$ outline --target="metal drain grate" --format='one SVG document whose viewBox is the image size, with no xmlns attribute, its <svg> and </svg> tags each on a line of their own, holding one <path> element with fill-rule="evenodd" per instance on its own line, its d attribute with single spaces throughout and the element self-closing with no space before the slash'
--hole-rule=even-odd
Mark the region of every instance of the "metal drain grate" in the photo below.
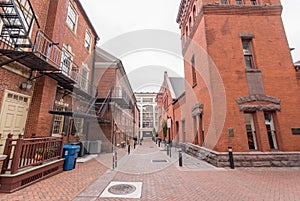
<svg viewBox="0 0 300 201">
<path fill-rule="evenodd" d="M 169 162 L 166 160 L 152 160 L 153 163 L 160 162 Z"/>
<path fill-rule="evenodd" d="M 132 185 L 128 184 L 117 184 L 119 185 L 114 185 L 109 188 L 108 191 L 110 193 L 117 195 L 126 195 L 132 193 L 136 190 L 136 187 Z"/>
</svg>

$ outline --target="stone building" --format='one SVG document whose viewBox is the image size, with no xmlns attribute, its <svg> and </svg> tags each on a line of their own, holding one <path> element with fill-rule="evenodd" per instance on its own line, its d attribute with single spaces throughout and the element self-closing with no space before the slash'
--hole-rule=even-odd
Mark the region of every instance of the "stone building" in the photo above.
<svg viewBox="0 0 300 201">
<path fill-rule="evenodd" d="M 297 95 L 300 91 L 281 17 L 282 7 L 279 0 L 222 0 L 218 1 L 212 0 L 182 0 L 178 14 L 177 21 L 181 30 L 184 61 L 185 83 L 185 98 L 178 99 L 184 101 L 181 105 L 180 118 L 172 119 L 179 122 L 179 132 L 179 139 L 183 142 L 183 133 L 187 133 L 185 138 L 187 151 L 218 166 L 228 166 L 227 147 L 232 147 L 235 157 L 236 166 L 299 166 L 299 134 L 300 96 Z"/>
<path fill-rule="evenodd" d="M 80 2 L 75 0 L 20 1 L 15 0 L 11 1 L 2 1 L 0 5 L 1 20 L 0 71 L 1 80 L 0 85 L 0 98 L 1 110 L 0 133 L 2 134 L 1 145 L 9 132 L 16 136 L 23 132 L 25 137 L 38 136 L 56 136 L 64 135 L 66 141 L 72 140 L 76 134 L 83 134 L 88 131 L 85 111 L 89 108 L 87 104 L 95 96 L 96 88 L 93 82 L 94 78 L 94 67 L 93 62 L 95 46 L 99 38 Z M 75 118 L 74 113 L 78 114 Z"/>
<path fill-rule="evenodd" d="M 135 95 L 140 112 L 140 116 L 139 117 L 140 121 L 139 130 L 139 137 L 142 138 L 151 138 L 157 134 L 158 128 L 157 106 L 157 100 L 156 102 L 157 94 L 158 93 L 144 92 L 136 92 Z"/>
</svg>

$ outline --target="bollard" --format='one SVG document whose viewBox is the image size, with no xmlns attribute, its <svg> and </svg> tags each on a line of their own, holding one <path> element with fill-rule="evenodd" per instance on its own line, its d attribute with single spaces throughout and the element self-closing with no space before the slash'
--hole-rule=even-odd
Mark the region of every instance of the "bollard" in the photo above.
<svg viewBox="0 0 300 201">
<path fill-rule="evenodd" d="M 134 140 L 134 150 L 136 146 L 136 142 Z"/>
<path fill-rule="evenodd" d="M 178 154 L 179 152 L 179 166 L 182 167 L 182 152 L 180 148 Z"/>
<path fill-rule="evenodd" d="M 158 144 L 159 148 L 160 147 L 160 143 L 161 141 L 159 139 Z"/>
<path fill-rule="evenodd" d="M 169 155 L 169 148 L 168 144 L 166 145 L 167 151 L 167 155 Z"/>
<path fill-rule="evenodd" d="M 115 153 L 115 162 L 114 160 L 115 164 L 115 168 L 117 168 L 117 159 L 118 161 L 117 156 L 117 150 Z"/>
<path fill-rule="evenodd" d="M 128 144 L 128 156 L 130 153 L 130 144 Z"/>
<path fill-rule="evenodd" d="M 234 169 L 234 159 L 233 158 L 232 147 L 228 147 L 229 158 L 230 166 L 231 169 Z"/>
<path fill-rule="evenodd" d="M 169 144 L 169 156 L 171 157 L 172 148 Z"/>
</svg>

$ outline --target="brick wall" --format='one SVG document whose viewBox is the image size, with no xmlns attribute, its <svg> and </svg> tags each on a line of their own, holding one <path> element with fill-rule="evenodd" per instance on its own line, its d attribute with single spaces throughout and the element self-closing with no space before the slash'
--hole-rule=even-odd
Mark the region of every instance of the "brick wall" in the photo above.
<svg viewBox="0 0 300 201">
<path fill-rule="evenodd" d="M 227 151 L 227 146 L 233 146 L 234 151 L 248 151 L 244 115 L 239 108 L 235 99 L 249 95 L 248 87 L 249 83 L 246 76 L 245 65 L 240 33 L 253 34 L 253 49 L 256 66 L 261 70 L 263 88 L 266 95 L 281 99 L 281 110 L 274 114 L 278 146 L 281 151 L 300 151 L 299 137 L 291 134 L 291 127 L 300 127 L 296 117 L 300 115 L 299 98 L 299 90 L 287 41 L 281 18 L 281 10 L 280 1 L 258 1 L 263 5 L 267 3 L 273 6 L 238 6 L 234 5 L 224 6 L 214 4 L 215 1 L 203 1 L 203 3 L 213 3 L 204 5 L 197 4 L 197 20 L 191 23 L 192 26 L 189 31 L 192 41 L 183 42 L 183 46 L 186 86 L 186 100 L 181 117 L 186 120 L 186 130 L 189 143 L 193 138 L 193 121 L 191 117 L 191 109 L 194 103 L 204 103 L 203 114 L 205 137 L 205 147 L 218 151 Z M 257 132 L 259 148 L 262 151 L 270 151 L 268 138 L 263 111 L 257 111 Z M 191 59 L 194 54 L 197 74 L 197 85 L 192 84 L 192 74 Z M 181 19 L 181 25 L 182 35 L 186 34 L 185 30 L 192 8 L 192 4 L 188 6 L 189 10 L 188 15 Z M 234 128 L 234 137 L 228 137 L 228 128 Z M 268 102 L 257 102 L 251 104 L 268 104 Z M 225 114 L 225 122 L 219 117 Z M 225 111 L 219 106 L 225 104 Z M 218 78 L 222 79 L 222 83 L 218 83 Z M 244 1 L 246 5 L 251 1 Z M 192 97 L 196 97 L 193 101 Z"/>
</svg>

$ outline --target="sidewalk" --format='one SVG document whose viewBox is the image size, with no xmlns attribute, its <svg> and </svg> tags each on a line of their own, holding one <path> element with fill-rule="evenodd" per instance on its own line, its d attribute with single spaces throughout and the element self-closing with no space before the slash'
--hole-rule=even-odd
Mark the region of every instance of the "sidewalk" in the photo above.
<svg viewBox="0 0 300 201">
<path fill-rule="evenodd" d="M 188 201 L 195 200 L 221 201 L 226 200 L 234 201 L 271 200 L 300 200 L 300 168 L 241 168 L 232 170 L 225 168 L 216 168 L 202 161 L 185 154 L 183 154 L 183 167 L 179 167 L 178 162 L 178 153 L 176 149 L 172 147 L 172 157 L 167 156 L 166 151 L 163 151 L 164 147 L 159 147 L 151 141 L 144 141 L 142 145 L 132 149 L 130 155 L 127 154 L 127 149 L 122 149 L 118 150 L 119 161 L 117 169 L 112 170 L 112 154 L 102 154 L 82 163 L 76 163 L 76 169 L 59 174 L 34 184 L 26 188 L 11 194 L 0 194 L 0 200 L 6 201 L 29 200 L 56 200 L 95 201 L 93 200 L 106 201 L 128 200 L 132 201 L 139 200 L 145 201 L 152 200 Z"/>
<path fill-rule="evenodd" d="M 139 146 L 128 155 L 125 156 L 119 161 L 117 170 L 113 171 L 109 170 L 74 199 L 74 201 L 115 200 L 168 200 L 172 201 L 209 200 L 213 201 L 220 200 L 229 200 L 233 201 L 248 200 L 300 200 L 299 182 L 300 176 L 300 168 L 249 168 L 235 169 L 235 170 L 220 168 L 216 168 L 202 161 L 183 154 L 183 167 L 179 167 L 176 158 L 176 151 L 174 147 L 172 150 L 172 158 L 170 158 L 162 148 L 158 148 L 156 144 L 151 141 L 144 141 L 142 146 Z M 129 188 L 135 188 L 134 193 L 126 193 Z M 114 192 L 116 187 L 118 192 Z"/>
</svg>

